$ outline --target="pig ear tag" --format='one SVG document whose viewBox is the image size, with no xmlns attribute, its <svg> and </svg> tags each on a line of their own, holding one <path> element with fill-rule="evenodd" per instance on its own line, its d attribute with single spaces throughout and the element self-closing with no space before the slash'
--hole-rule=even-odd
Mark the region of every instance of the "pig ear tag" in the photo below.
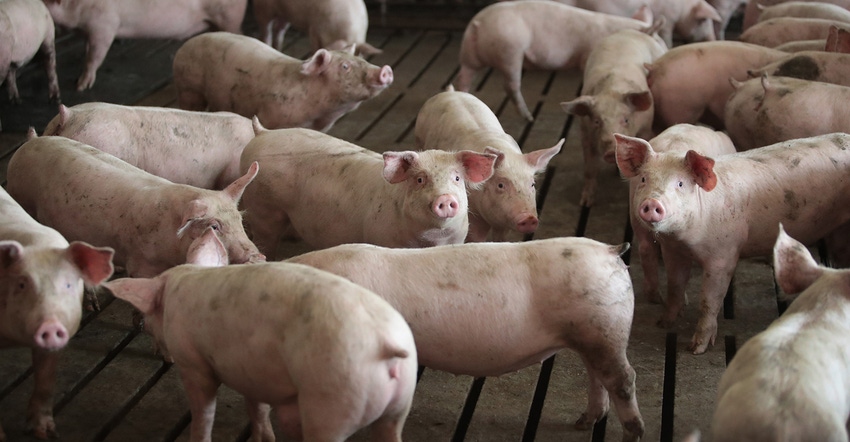
<svg viewBox="0 0 850 442">
<path fill-rule="evenodd" d="M 710 191 L 714 189 L 717 183 L 717 178 L 713 170 L 715 162 L 712 158 L 701 155 L 693 150 L 689 150 L 685 157 L 685 161 L 686 165 L 690 170 L 695 180 L 700 187 L 707 191 Z"/>
</svg>

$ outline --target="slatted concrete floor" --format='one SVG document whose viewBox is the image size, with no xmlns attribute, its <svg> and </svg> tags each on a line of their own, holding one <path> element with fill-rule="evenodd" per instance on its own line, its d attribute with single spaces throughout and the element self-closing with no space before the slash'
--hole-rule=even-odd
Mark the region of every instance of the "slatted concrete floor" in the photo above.
<svg viewBox="0 0 850 442">
<path fill-rule="evenodd" d="M 82 328 L 63 353 L 55 401 L 56 423 L 63 441 L 107 440 L 121 441 L 187 440 L 189 411 L 176 370 L 153 355 L 150 337 L 133 330 L 129 304 L 101 293 L 102 312 L 86 314 Z M 623 432 L 614 412 L 591 432 L 574 431 L 572 424 L 585 409 L 587 377 L 579 358 L 568 350 L 558 353 L 554 359 L 499 378 L 476 379 L 425 369 L 420 379 L 404 435 L 407 441 L 554 441 L 619 440 Z M 695 277 L 691 285 L 692 302 L 678 326 L 667 331 L 654 326 L 662 307 L 649 304 L 638 296 L 628 356 L 637 373 L 637 397 L 646 425 L 646 440 L 678 441 L 696 427 L 706 434 L 714 406 L 716 386 L 729 357 L 739 345 L 774 319 L 778 310 L 770 266 L 764 259 L 741 262 L 734 283 L 734 308 L 727 307 L 721 317 L 717 344 L 705 355 L 695 356 L 686 351 L 697 316 Z M 566 136 L 566 144 L 539 182 L 541 225 L 534 238 L 581 235 L 614 244 L 629 240 L 627 188 L 612 165 L 603 171 L 596 205 L 588 211 L 577 204 L 582 184 L 582 158 L 577 125 L 560 109 L 559 103 L 575 97 L 581 84 L 578 72 L 527 72 L 523 78 L 523 93 L 536 118 L 527 124 L 506 99 L 499 74 L 482 75 L 473 92 L 496 112 L 506 131 L 516 138 L 525 151 L 548 147 Z M 385 52 L 371 58 L 372 63 L 392 65 L 396 80 L 390 88 L 335 124 L 330 134 L 380 152 L 413 148 L 412 127 L 421 104 L 448 84 L 458 70 L 457 57 L 463 32 L 457 30 L 372 28 L 367 39 Z M 0 420 L 10 441 L 31 440 L 23 435 L 25 407 L 33 384 L 28 352 L 25 348 L 0 351 Z M 220 391 L 213 440 L 247 440 L 246 416 L 241 398 L 225 388 Z M 175 90 L 165 81 L 165 86 L 134 102 L 141 105 L 175 106 Z M 20 131 L 0 133 L 0 176 L 5 177 L 5 164 L 22 136 Z M 289 36 L 285 53 L 303 59 L 310 52 L 305 38 Z M 636 254 L 631 254 L 631 271 L 637 292 L 643 279 Z M 78 73 L 61 74 L 64 94 Z M 97 83 L 110 81 L 109 75 L 123 75 L 114 71 L 99 73 Z M 290 244 L 290 255 L 306 250 L 302 244 Z M 157 51 L 173 51 L 176 45 L 164 43 Z"/>
</svg>

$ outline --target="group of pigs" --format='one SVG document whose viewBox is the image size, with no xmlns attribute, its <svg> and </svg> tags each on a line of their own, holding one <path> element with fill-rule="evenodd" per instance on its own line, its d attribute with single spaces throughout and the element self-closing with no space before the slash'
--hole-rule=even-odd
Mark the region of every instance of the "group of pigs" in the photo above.
<svg viewBox="0 0 850 442">
<path fill-rule="evenodd" d="M 315 53 L 305 61 L 293 59 L 252 38 L 229 32 L 206 33 L 189 39 L 174 56 L 174 81 L 181 110 L 92 103 L 63 107 L 39 138 L 33 130 L 9 163 L 7 191 L 0 191 L 0 346 L 31 345 L 37 386 L 27 412 L 28 425 L 39 437 L 53 436 L 52 386 L 60 350 L 79 327 L 84 286 L 102 285 L 137 308 L 164 358 L 176 362 L 190 402 L 192 440 L 210 440 L 217 387 L 223 382 L 246 397 L 255 440 L 274 440 L 269 414 L 273 406 L 285 434 L 300 440 L 342 440 L 369 424 L 376 440 L 399 440 L 415 387 L 417 364 L 458 374 L 489 376 L 519 370 L 568 347 L 580 355 L 589 373 L 588 406 L 575 425 L 586 430 L 615 407 L 626 440 L 640 440 L 645 430 L 635 394 L 635 372 L 625 356 L 635 306 L 631 279 L 620 255 L 628 249 L 578 237 L 505 243 L 509 232 L 533 233 L 538 225 L 534 182 L 565 142 L 524 154 L 487 106 L 468 92 L 477 71 L 489 66 L 504 74 L 506 91 L 524 118 L 534 120 L 520 92 L 521 68 L 584 70 L 581 96 L 561 106 L 580 118 L 586 177 L 580 203 L 592 206 L 602 160 L 613 162 L 630 182 L 630 213 L 644 273 L 643 293 L 659 303 L 658 259 L 665 260 L 668 296 L 659 325 L 670 326 L 682 313 L 692 263 L 703 268 L 699 322 L 690 346 L 699 354 L 715 342 L 718 312 L 739 258 L 774 253 L 777 281 L 787 294 L 801 293 L 781 319 L 743 346 L 723 377 L 713 431 L 716 440 L 845 439 L 850 406 L 850 346 L 840 340 L 850 332 L 850 272 L 819 267 L 804 246 L 829 233 L 840 251 L 842 225 L 849 220 L 850 116 L 844 109 L 850 60 L 839 7 L 813 2 L 789 2 L 761 9 L 747 5 L 745 27 L 760 12 L 767 18 L 747 28 L 739 41 L 699 41 L 669 49 L 673 39 L 713 40 L 742 1 L 569 1 L 524 0 L 494 3 L 472 18 L 462 41 L 457 86 L 428 99 L 419 111 L 414 132 L 418 150 L 376 153 L 324 133 L 342 116 L 393 83 L 392 68 L 375 66 L 353 54 L 379 51 L 365 43 L 365 18 L 350 10 L 336 26 L 353 31 L 344 35 L 294 18 L 298 13 L 255 3 L 265 42 L 278 45 L 290 21 L 309 34 Z M 78 87 L 88 87 L 114 36 L 175 36 L 174 28 L 146 34 L 140 28 L 176 26 L 190 34 L 202 31 L 184 23 L 129 23 L 115 10 L 116 30 L 75 22 L 90 34 L 89 57 Z M 283 238 L 298 238 L 317 250 L 279 263 L 277 247 Z M 237 13 L 213 5 L 200 20 L 230 31 Z M 791 53 L 763 46 L 785 44 L 797 51 L 799 38 L 818 48 Z M 38 4 L 38 0 L 0 0 L 0 6 Z M 109 281 L 114 266 L 128 277 Z M 69 15 L 50 10 L 54 20 Z M 779 40 L 794 34 L 795 44 Z"/>
</svg>

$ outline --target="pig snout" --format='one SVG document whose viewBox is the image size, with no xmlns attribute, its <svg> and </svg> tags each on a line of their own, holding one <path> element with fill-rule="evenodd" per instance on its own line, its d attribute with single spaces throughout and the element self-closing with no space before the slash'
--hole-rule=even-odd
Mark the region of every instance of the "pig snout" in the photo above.
<svg viewBox="0 0 850 442">
<path fill-rule="evenodd" d="M 535 215 L 531 214 L 526 214 L 525 216 L 521 216 L 521 219 L 517 222 L 516 226 L 518 231 L 522 233 L 534 233 L 538 227 L 539 221 Z"/>
<path fill-rule="evenodd" d="M 647 223 L 652 224 L 661 221 L 665 218 L 666 212 L 662 203 L 654 198 L 651 198 L 643 201 L 638 209 L 640 218 Z"/>
<path fill-rule="evenodd" d="M 434 202 L 432 206 L 432 210 L 435 215 L 440 218 L 451 218 L 457 215 L 459 208 L 459 204 L 456 198 L 452 195 L 445 194 L 438 197 Z"/>
<path fill-rule="evenodd" d="M 391 66 L 385 65 L 377 72 L 374 81 L 375 86 L 381 88 L 389 86 L 393 81 L 394 77 L 393 72 Z"/>
<path fill-rule="evenodd" d="M 66 328 L 56 319 L 52 319 L 44 321 L 36 332 L 34 337 L 36 346 L 48 350 L 58 350 L 64 347 L 68 342 L 69 338 L 69 334 Z"/>
<path fill-rule="evenodd" d="M 258 263 L 263 263 L 267 261 L 267 257 L 263 254 L 258 252 L 253 254 L 249 255 L 247 263 L 251 264 Z"/>
</svg>

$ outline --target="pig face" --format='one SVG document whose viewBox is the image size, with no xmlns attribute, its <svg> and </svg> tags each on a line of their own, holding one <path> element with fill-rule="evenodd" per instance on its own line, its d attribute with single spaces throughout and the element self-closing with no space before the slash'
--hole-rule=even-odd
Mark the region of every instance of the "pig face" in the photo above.
<svg viewBox="0 0 850 442">
<path fill-rule="evenodd" d="M 655 152 L 646 140 L 616 134 L 617 145 L 616 154 L 617 164 L 623 176 L 633 181 L 634 189 L 632 204 L 636 211 L 635 216 L 649 229 L 658 233 L 668 233 L 686 231 L 689 225 L 695 224 L 695 217 L 699 216 L 700 192 L 713 190 L 717 183 L 717 178 L 713 171 L 714 160 L 690 150 L 683 156 L 673 152 L 660 154 Z"/>
<path fill-rule="evenodd" d="M 334 89 L 339 91 L 339 97 L 335 97 L 340 103 L 359 102 L 373 97 L 392 84 L 393 78 L 393 73 L 390 66 L 377 67 L 358 57 L 353 54 L 354 46 L 349 46 L 346 50 L 340 51 L 317 50 L 311 58 L 302 63 L 301 74 L 314 77 L 322 77 L 325 83 L 332 85 Z"/>
<path fill-rule="evenodd" d="M 647 90 L 622 94 L 618 93 L 602 94 L 593 96 L 587 95 L 579 97 L 569 102 L 560 103 L 562 107 L 567 113 L 583 117 L 582 126 L 591 140 L 595 140 L 597 150 L 607 162 L 614 163 L 616 143 L 614 137 L 615 132 L 633 136 L 651 125 L 652 115 L 649 111 L 653 103 L 651 93 Z"/>
<path fill-rule="evenodd" d="M 716 41 L 715 27 L 715 23 L 721 23 L 722 19 L 716 9 L 705 1 L 703 0 L 696 3 L 687 15 L 680 20 L 675 25 L 675 32 L 687 41 L 695 42 L 702 41 Z"/>
</svg>

